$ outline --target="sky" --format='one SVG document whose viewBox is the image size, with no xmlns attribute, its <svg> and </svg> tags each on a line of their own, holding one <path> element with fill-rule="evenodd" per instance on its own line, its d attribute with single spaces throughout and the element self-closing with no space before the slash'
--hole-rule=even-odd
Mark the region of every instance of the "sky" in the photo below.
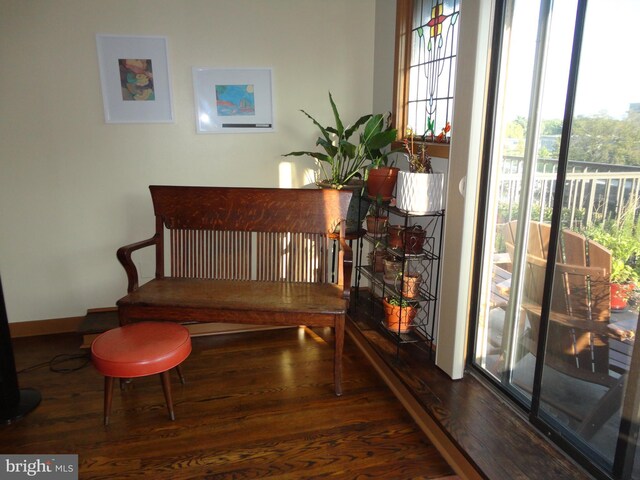
<svg viewBox="0 0 640 480">
<path fill-rule="evenodd" d="M 624 118 L 630 103 L 640 103 L 640 64 L 636 50 L 640 47 L 640 0 L 588 0 L 587 18 L 580 65 L 579 80 L 575 114 L 588 116 L 604 114 L 617 118 Z M 516 0 L 509 73 L 510 81 L 508 92 L 506 118 L 510 120 L 519 115 L 527 116 L 529 104 L 529 88 L 532 78 L 532 69 L 540 2 L 528 0 Z M 555 0 L 554 5 L 546 71 L 542 119 L 558 119 L 563 117 L 568 73 L 574 28 L 577 0 Z"/>
</svg>

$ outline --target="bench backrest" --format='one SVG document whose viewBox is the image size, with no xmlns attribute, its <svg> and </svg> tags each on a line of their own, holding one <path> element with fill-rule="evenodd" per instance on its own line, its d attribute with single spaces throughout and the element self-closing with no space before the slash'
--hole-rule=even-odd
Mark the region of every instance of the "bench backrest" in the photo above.
<svg viewBox="0 0 640 480">
<path fill-rule="evenodd" d="M 156 220 L 156 277 L 163 277 L 166 273 L 174 277 L 303 282 L 329 282 L 330 246 L 339 235 L 334 233 L 346 216 L 352 192 L 327 189 L 232 188 L 222 187 L 150 186 Z M 168 257 L 170 272 L 164 272 L 165 244 L 168 244 Z"/>
</svg>

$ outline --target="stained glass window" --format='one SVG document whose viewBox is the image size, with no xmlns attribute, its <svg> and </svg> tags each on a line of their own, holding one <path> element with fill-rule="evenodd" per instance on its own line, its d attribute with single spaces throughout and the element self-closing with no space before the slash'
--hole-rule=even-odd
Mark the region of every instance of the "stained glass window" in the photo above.
<svg viewBox="0 0 640 480">
<path fill-rule="evenodd" d="M 411 128 L 416 136 L 423 136 L 425 140 L 441 143 L 449 143 L 450 135 L 458 41 L 459 11 L 460 0 L 413 0 L 413 20 L 411 30 L 411 55 L 409 69 L 409 80 L 407 100 L 407 127 Z"/>
</svg>

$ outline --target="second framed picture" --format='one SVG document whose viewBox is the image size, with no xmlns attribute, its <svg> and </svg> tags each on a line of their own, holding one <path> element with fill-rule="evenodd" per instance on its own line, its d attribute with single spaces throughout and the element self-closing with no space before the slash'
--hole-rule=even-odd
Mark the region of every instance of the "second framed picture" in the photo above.
<svg viewBox="0 0 640 480">
<path fill-rule="evenodd" d="M 273 119 L 271 69 L 226 69 L 193 67 L 194 92 L 196 107 L 196 127 L 197 133 L 249 133 L 270 132 L 274 130 Z"/>
</svg>

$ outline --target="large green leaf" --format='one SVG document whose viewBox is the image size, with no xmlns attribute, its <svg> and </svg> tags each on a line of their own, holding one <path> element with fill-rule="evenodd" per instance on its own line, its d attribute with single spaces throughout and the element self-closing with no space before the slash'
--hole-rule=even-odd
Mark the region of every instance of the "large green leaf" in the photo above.
<svg viewBox="0 0 640 480">
<path fill-rule="evenodd" d="M 339 115 L 336 105 L 332 97 L 331 92 L 329 92 L 329 97 L 336 125 L 337 131 L 338 136 L 342 136 L 342 135 L 344 131 L 344 127 Z"/>
<path fill-rule="evenodd" d="M 323 135 L 326 140 L 330 141 L 330 139 L 329 130 L 324 127 L 313 117 L 305 111 L 303 110 L 299 110 L 303 113 L 310 119 L 311 119 L 314 124 L 319 128 Z"/>
<path fill-rule="evenodd" d="M 331 157 L 325 154 L 319 152 L 299 151 L 295 151 L 297 152 L 292 152 L 282 155 L 285 156 L 302 156 L 307 155 L 317 159 L 318 160 L 327 162 L 331 163 Z"/>
<path fill-rule="evenodd" d="M 380 132 L 381 132 L 384 125 L 384 118 L 382 114 L 377 114 L 372 116 L 365 126 L 363 134 L 365 141 Z"/>
<path fill-rule="evenodd" d="M 369 114 L 361 117 L 350 127 L 344 132 L 344 137 L 345 139 L 349 139 L 354 132 L 360 128 L 363 124 L 369 120 L 372 116 L 373 115 Z"/>
</svg>

